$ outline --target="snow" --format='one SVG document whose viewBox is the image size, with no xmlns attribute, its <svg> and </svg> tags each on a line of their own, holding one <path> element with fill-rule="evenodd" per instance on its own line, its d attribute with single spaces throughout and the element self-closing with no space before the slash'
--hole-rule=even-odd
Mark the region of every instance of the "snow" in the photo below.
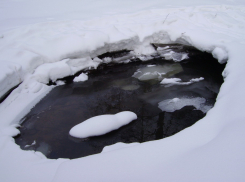
<svg viewBox="0 0 245 182">
<path fill-rule="evenodd" d="M 208 112 L 212 107 L 212 106 L 205 105 L 206 100 L 205 98 L 197 97 L 195 98 L 176 98 L 164 100 L 158 103 L 158 107 L 163 111 L 169 112 L 173 112 L 182 108 L 186 106 L 194 106 L 197 110 L 201 110 L 204 113 Z"/>
<path fill-rule="evenodd" d="M 73 81 L 75 82 L 79 82 L 88 80 L 88 76 L 86 74 L 82 73 L 78 76 L 76 77 L 75 77 Z"/>
<path fill-rule="evenodd" d="M 245 181 L 244 171 L 245 165 L 244 124 L 245 92 L 245 85 L 241 80 L 245 75 L 244 69 L 245 31 L 245 2 L 241 0 L 188 0 L 184 1 L 176 0 L 128 1 L 97 0 L 93 1 L 83 0 L 65 0 L 61 1 L 53 0 L 32 1 L 28 0 L 2 0 L 0 4 L 1 9 L 0 14 L 0 96 L 4 95 L 9 89 L 20 84 L 0 105 L 0 181 L 82 181 L 155 181 Z M 190 127 L 170 137 L 160 140 L 142 143 L 142 144 L 73 160 L 63 159 L 54 160 L 48 159 L 40 152 L 24 151 L 14 143 L 13 137 L 19 133 L 18 126 L 22 117 L 54 87 L 45 85 L 50 80 L 55 81 L 62 77 L 72 75 L 83 69 L 95 68 L 104 61 L 98 58 L 98 56 L 109 51 L 126 50 L 131 50 L 135 56 L 147 60 L 154 51 L 151 43 L 160 43 L 164 44 L 179 43 L 193 46 L 202 51 L 210 52 L 221 63 L 228 61 L 223 74 L 225 81 L 221 88 L 214 106 L 205 117 Z M 48 145 L 43 144 L 43 150 L 48 153 Z"/>
<path fill-rule="evenodd" d="M 132 121 L 136 119 L 137 119 L 137 115 L 135 113 L 128 111 L 124 111 L 118 113 L 114 115 L 103 115 L 92 117 L 73 127 L 71 129 L 69 132 L 70 135 L 77 138 L 85 138 L 93 136 L 97 136 L 105 134 L 110 132 L 130 123 Z"/>
</svg>

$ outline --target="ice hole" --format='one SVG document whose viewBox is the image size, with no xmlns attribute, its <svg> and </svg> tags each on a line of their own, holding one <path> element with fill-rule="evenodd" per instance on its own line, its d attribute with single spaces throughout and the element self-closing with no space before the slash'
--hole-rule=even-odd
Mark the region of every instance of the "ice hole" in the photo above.
<svg viewBox="0 0 245 182">
<path fill-rule="evenodd" d="M 161 139 L 172 135 L 190 126 L 200 119 L 204 117 L 206 113 L 214 104 L 220 87 L 224 80 L 221 75 L 225 65 L 219 64 L 217 60 L 213 58 L 211 54 L 205 53 L 189 47 L 176 45 L 155 45 L 157 54 L 133 56 L 131 51 L 122 51 L 104 54 L 98 57 L 103 61 L 97 70 L 90 70 L 85 73 L 88 75 L 88 80 L 79 82 L 73 82 L 74 77 L 85 74 L 78 73 L 72 77 L 68 77 L 64 79 L 60 79 L 56 87 L 33 108 L 22 120 L 20 129 L 20 134 L 15 138 L 15 142 L 24 150 L 31 150 L 40 151 L 49 158 L 55 159 L 60 158 L 68 158 L 73 159 L 102 152 L 103 147 L 115 144 L 119 142 L 126 143 L 140 143 L 153 140 Z M 92 117 L 107 114 L 115 114 L 122 111 L 131 111 L 137 114 L 137 119 L 118 129 L 100 136 L 90 137 L 81 139 L 70 136 L 69 132 L 72 127 Z M 166 57 L 166 54 L 172 55 L 171 61 Z M 121 145 L 114 148 L 128 145 Z"/>
</svg>

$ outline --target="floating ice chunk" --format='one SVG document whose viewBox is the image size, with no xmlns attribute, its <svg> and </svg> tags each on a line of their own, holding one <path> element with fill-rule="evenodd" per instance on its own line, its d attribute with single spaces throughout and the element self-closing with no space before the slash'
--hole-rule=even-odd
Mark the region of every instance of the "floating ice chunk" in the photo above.
<svg viewBox="0 0 245 182">
<path fill-rule="evenodd" d="M 32 144 L 29 145 L 25 145 L 24 149 L 25 148 L 32 146 L 36 144 L 36 143 L 35 139 Z"/>
<path fill-rule="evenodd" d="M 175 84 L 180 82 L 182 80 L 179 78 L 165 78 L 159 83 L 162 84 Z"/>
<path fill-rule="evenodd" d="M 81 74 L 73 79 L 74 82 L 79 82 L 88 80 L 88 76 L 86 74 L 82 73 Z"/>
<path fill-rule="evenodd" d="M 155 58 L 150 55 L 141 55 L 136 57 L 138 58 L 142 61 L 146 61 L 154 59 Z"/>
<path fill-rule="evenodd" d="M 128 143 L 130 144 L 126 143 L 119 142 L 117 143 L 109 146 L 105 146 L 102 151 L 101 153 L 108 152 L 124 148 L 130 147 L 141 144 L 136 142 L 132 143 Z"/>
<path fill-rule="evenodd" d="M 58 85 L 64 85 L 66 83 L 63 81 L 59 80 L 55 82 L 57 86 Z"/>
<path fill-rule="evenodd" d="M 147 67 L 153 67 L 157 65 L 155 65 L 147 65 Z"/>
<path fill-rule="evenodd" d="M 144 81 L 155 79 L 159 80 L 160 81 L 164 78 L 171 76 L 180 72 L 183 71 L 183 70 L 180 64 L 173 64 L 171 65 L 160 65 L 151 67 L 147 67 L 149 66 L 137 70 L 132 77 L 138 78 L 139 80 Z"/>
<path fill-rule="evenodd" d="M 198 78 L 194 78 L 192 79 L 188 82 L 180 82 L 183 81 L 179 78 L 165 78 L 159 83 L 162 84 L 166 84 L 166 88 L 167 87 L 174 85 L 190 85 L 190 84 L 204 80 L 204 78 L 202 77 Z"/>
<path fill-rule="evenodd" d="M 81 138 L 86 138 L 92 136 L 97 136 L 105 134 L 117 129 L 127 124 L 136 119 L 137 119 L 137 115 L 135 113 L 128 111 L 124 111 L 113 115 L 104 115 L 96 116 L 84 121 L 81 123 L 75 126 L 70 130 L 69 134 L 74 137 Z"/>
<path fill-rule="evenodd" d="M 197 97 L 195 98 L 179 98 L 169 99 L 162 101 L 159 104 L 158 102 L 158 107 L 163 111 L 169 112 L 173 112 L 182 108 L 186 106 L 194 106 L 197 110 L 201 110 L 204 114 L 205 113 L 213 107 L 211 106 L 205 105 L 206 100 L 205 98 Z"/>
<path fill-rule="evenodd" d="M 120 88 L 124 90 L 130 91 L 131 90 L 136 90 L 141 86 L 131 83 L 133 82 L 129 79 L 119 79 L 121 80 L 117 80 L 113 81 L 113 85 Z"/>
<path fill-rule="evenodd" d="M 194 78 L 189 81 L 193 83 L 194 82 L 198 82 L 204 80 L 204 78 L 202 77 L 198 78 Z"/>
</svg>

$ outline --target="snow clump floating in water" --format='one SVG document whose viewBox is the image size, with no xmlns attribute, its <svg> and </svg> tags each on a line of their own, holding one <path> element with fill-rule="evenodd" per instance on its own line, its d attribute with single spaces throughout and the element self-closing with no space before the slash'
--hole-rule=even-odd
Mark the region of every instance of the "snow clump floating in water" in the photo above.
<svg viewBox="0 0 245 182">
<path fill-rule="evenodd" d="M 83 122 L 75 126 L 70 130 L 69 134 L 74 137 L 81 138 L 85 138 L 93 136 L 97 136 L 105 134 L 117 129 L 127 124 L 136 119 L 137 119 L 137 115 L 135 113 L 128 111 L 124 111 L 118 113 L 114 115 L 104 115 L 96 116 L 86 120 Z"/>
</svg>

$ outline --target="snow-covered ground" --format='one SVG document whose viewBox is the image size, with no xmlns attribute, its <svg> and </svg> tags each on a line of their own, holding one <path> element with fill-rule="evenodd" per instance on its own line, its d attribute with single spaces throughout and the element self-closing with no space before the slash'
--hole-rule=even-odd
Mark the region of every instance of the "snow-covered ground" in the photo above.
<svg viewBox="0 0 245 182">
<path fill-rule="evenodd" d="M 142 0 L 130 1 L 94 0 L 62 0 L 0 0 L 0 96 L 4 95 L 10 88 L 21 83 L 0 106 L 0 181 L 128 181 L 245 181 L 245 146 L 244 142 L 245 116 L 244 112 L 245 104 L 245 85 L 243 81 L 245 62 L 244 58 L 245 42 L 245 2 L 241 0 L 209 0 L 187 1 L 174 0 L 170 1 L 162 0 L 154 0 L 150 1 Z M 149 43 L 172 43 L 177 42 L 192 45 L 201 50 L 209 52 L 222 63 L 229 60 L 223 74 L 225 81 L 221 88 L 215 105 L 202 120 L 173 136 L 160 140 L 130 146 L 108 152 L 72 160 L 64 159 L 52 160 L 47 158 L 39 152 L 21 150 L 12 137 L 20 133 L 16 128 L 21 118 L 43 97 L 55 86 L 46 86 L 49 80 L 55 81 L 59 78 L 74 74 L 85 68 L 96 67 L 103 61 L 96 57 L 104 52 L 126 49 L 131 50 L 131 54 L 143 57 L 156 52 Z"/>
</svg>

